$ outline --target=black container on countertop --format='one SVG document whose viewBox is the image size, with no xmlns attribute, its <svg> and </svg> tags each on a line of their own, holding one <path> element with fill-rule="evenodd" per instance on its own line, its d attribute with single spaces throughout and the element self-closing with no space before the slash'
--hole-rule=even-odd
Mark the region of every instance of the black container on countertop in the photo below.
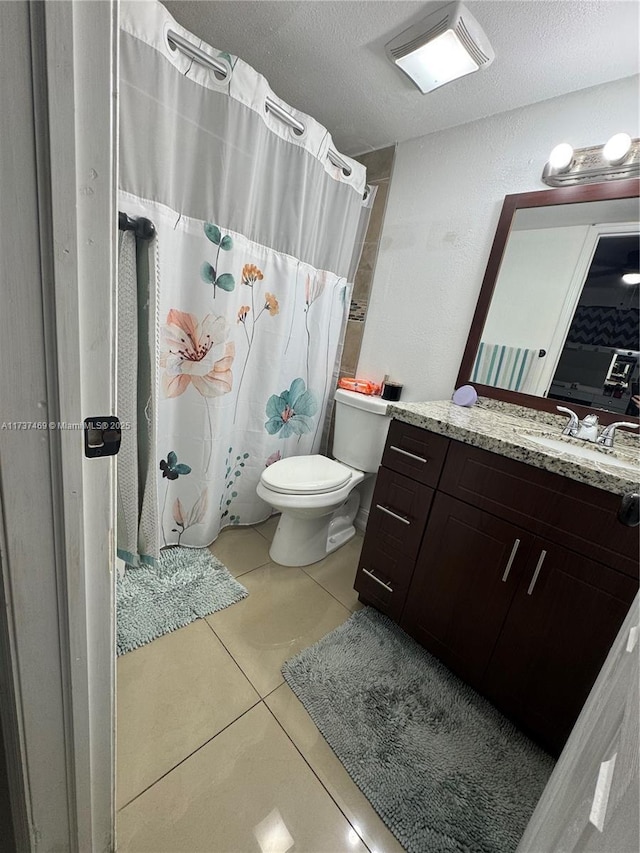
<svg viewBox="0 0 640 853">
<path fill-rule="evenodd" d="M 383 386 L 381 398 L 390 401 L 396 401 L 400 400 L 403 387 L 401 384 L 390 382 L 385 382 Z"/>
</svg>

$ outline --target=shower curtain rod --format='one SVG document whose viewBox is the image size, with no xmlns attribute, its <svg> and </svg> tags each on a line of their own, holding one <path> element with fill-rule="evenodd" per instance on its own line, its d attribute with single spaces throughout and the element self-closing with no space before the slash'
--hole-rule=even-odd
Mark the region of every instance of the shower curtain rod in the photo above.
<svg viewBox="0 0 640 853">
<path fill-rule="evenodd" d="M 144 217 L 133 218 L 121 210 L 118 214 L 118 220 L 119 230 L 124 231 L 133 231 L 138 239 L 146 240 L 150 240 L 155 237 L 156 231 L 154 223 L 150 220 Z"/>
<path fill-rule="evenodd" d="M 229 73 L 228 67 L 214 58 L 182 36 L 171 30 L 167 30 L 167 40 L 176 47 L 196 61 L 222 75 L 225 79 Z M 273 100 L 267 97 L 265 103 L 266 109 L 272 113 L 299 134 L 304 133 L 305 126 Z M 352 169 L 346 161 L 334 150 L 329 149 L 327 155 L 330 161 L 337 167 L 342 168 L 347 178 L 351 173 Z M 365 199 L 367 194 L 365 191 Z"/>
</svg>

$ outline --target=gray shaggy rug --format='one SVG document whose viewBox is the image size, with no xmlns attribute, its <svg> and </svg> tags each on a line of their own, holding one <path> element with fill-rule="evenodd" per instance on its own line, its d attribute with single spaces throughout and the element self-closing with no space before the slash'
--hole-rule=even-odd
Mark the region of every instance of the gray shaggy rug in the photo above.
<svg viewBox="0 0 640 853">
<path fill-rule="evenodd" d="M 248 595 L 246 588 L 237 581 L 223 564 L 206 549 L 175 547 L 161 551 L 156 566 L 126 567 L 124 576 L 117 579 L 116 597 L 117 653 L 122 655 L 152 641 L 158 637 L 187 625 L 198 619 L 236 603 Z"/>
<path fill-rule="evenodd" d="M 552 770 L 555 761 L 532 742 L 492 706 L 383 615 L 368 607 L 353 614 L 347 622 L 283 665 L 282 673 L 343 765 L 403 847 L 411 853 L 499 853 L 514 851 Z"/>
</svg>

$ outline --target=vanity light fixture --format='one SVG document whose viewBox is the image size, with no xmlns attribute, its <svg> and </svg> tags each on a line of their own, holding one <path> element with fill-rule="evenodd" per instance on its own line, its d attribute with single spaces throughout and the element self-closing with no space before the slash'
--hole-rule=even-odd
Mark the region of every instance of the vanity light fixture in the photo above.
<svg viewBox="0 0 640 853">
<path fill-rule="evenodd" d="M 582 184 L 640 177 L 640 139 L 632 139 L 626 132 L 613 135 L 604 146 L 593 146 L 574 150 L 569 143 L 560 143 L 552 151 L 542 173 L 542 181 L 552 187 Z"/>
<path fill-rule="evenodd" d="M 455 79 L 491 65 L 495 55 L 481 26 L 461 2 L 453 2 L 433 12 L 395 37 L 384 46 L 388 59 L 411 79 L 423 94 L 427 93 Z"/>
<path fill-rule="evenodd" d="M 559 173 L 567 170 L 570 166 L 573 160 L 574 150 L 572 146 L 568 143 L 560 143 L 554 147 L 549 156 L 549 164 Z"/>
<path fill-rule="evenodd" d="M 611 137 L 604 146 L 602 154 L 605 160 L 612 165 L 618 165 L 624 162 L 631 148 L 632 140 L 630 136 L 626 133 L 618 133 Z"/>
</svg>

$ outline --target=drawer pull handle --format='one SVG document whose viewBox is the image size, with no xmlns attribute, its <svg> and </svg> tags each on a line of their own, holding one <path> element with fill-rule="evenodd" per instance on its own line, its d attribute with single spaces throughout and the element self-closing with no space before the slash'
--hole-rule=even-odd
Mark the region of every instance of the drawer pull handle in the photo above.
<svg viewBox="0 0 640 853">
<path fill-rule="evenodd" d="M 381 504 L 377 504 L 376 508 L 407 525 L 410 525 L 411 521 L 404 517 L 394 512 Z"/>
<path fill-rule="evenodd" d="M 535 569 L 532 579 L 527 592 L 528 596 L 532 594 L 539 574 L 547 553 L 546 550 L 542 550 Z"/>
<path fill-rule="evenodd" d="M 508 578 L 510 571 L 518 549 L 520 544 L 520 540 L 516 539 L 513 546 L 505 571 L 502 577 L 502 582 L 506 582 Z"/>
<path fill-rule="evenodd" d="M 381 580 L 375 576 L 372 572 L 368 571 L 366 568 L 362 567 L 362 572 L 368 576 L 380 585 L 386 590 L 391 593 L 393 593 L 393 589 Z"/>
<path fill-rule="evenodd" d="M 428 460 L 425 458 L 409 452 L 391 444 L 390 449 L 397 452 L 401 454 L 409 457 L 412 459 L 426 464 Z"/>
</svg>

